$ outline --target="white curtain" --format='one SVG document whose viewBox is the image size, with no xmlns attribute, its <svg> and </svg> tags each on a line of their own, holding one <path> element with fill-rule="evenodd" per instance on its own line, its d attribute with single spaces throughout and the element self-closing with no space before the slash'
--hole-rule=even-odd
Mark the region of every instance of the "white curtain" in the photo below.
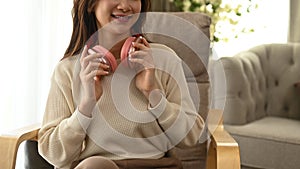
<svg viewBox="0 0 300 169">
<path fill-rule="evenodd" d="M 296 42 L 300 43 L 300 33 L 299 29 L 300 25 L 300 11 L 299 9 L 300 5 L 300 1 L 298 0 L 290 0 L 290 13 L 289 34 L 288 38 L 289 42 Z"/>
<path fill-rule="evenodd" d="M 1 23 L 0 32 L 0 47 L 1 51 L 0 74 L 1 79 L 0 92 L 0 134 L 13 129 L 37 122 L 41 122 L 50 85 L 50 80 L 54 67 L 63 55 L 69 41 L 72 28 L 71 11 L 73 0 L 15 0 L 13 1 L 5 1 L 1 3 L 0 10 Z"/>
</svg>

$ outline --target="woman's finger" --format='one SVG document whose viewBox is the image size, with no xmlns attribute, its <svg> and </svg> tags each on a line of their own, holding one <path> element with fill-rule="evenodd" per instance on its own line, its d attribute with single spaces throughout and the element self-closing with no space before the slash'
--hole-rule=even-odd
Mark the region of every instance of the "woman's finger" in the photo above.
<svg viewBox="0 0 300 169">
<path fill-rule="evenodd" d="M 137 58 L 133 58 L 129 61 L 136 63 L 138 63 L 142 65 L 146 68 L 154 68 L 154 64 L 145 60 L 146 59 Z"/>
<path fill-rule="evenodd" d="M 143 37 L 142 39 L 142 43 L 147 47 L 150 48 L 150 45 L 146 39 L 146 38 Z"/>
<path fill-rule="evenodd" d="M 143 37 L 139 38 L 138 39 L 136 42 L 132 42 L 132 46 L 135 48 L 137 48 L 141 50 L 143 50 L 149 48 L 150 48 L 150 46 L 146 39 Z"/>
<path fill-rule="evenodd" d="M 100 69 L 96 69 L 98 70 L 94 70 L 88 73 L 86 76 L 87 79 L 94 79 L 95 81 L 95 77 L 99 77 L 108 75 L 109 73 L 110 72 Z"/>
<path fill-rule="evenodd" d="M 96 54 L 87 55 L 85 58 L 81 59 L 81 63 L 82 69 L 84 69 L 88 66 L 90 62 L 94 62 L 101 63 L 101 59 L 99 59 L 103 57 L 103 55 L 99 53 L 94 53 Z"/>
<path fill-rule="evenodd" d="M 153 62 L 153 60 L 152 56 L 149 51 L 145 51 L 139 50 L 141 51 L 136 51 L 131 54 L 131 58 L 129 59 L 133 59 L 138 58 L 147 60 L 149 62 Z"/>
<path fill-rule="evenodd" d="M 132 42 L 132 46 L 137 49 L 141 50 L 145 50 L 149 48 L 144 44 L 142 43 Z M 135 51 L 137 51 L 136 49 Z"/>
<path fill-rule="evenodd" d="M 109 71 L 110 70 L 110 66 L 106 64 L 98 62 L 89 62 L 89 63 L 85 69 L 83 69 L 83 72 L 86 74 L 90 73 L 92 71 L 96 70 L 100 70 Z"/>
<path fill-rule="evenodd" d="M 85 45 L 83 49 L 83 50 L 82 54 L 80 58 L 80 62 L 82 63 L 83 57 L 84 59 L 87 55 L 87 45 Z"/>
</svg>

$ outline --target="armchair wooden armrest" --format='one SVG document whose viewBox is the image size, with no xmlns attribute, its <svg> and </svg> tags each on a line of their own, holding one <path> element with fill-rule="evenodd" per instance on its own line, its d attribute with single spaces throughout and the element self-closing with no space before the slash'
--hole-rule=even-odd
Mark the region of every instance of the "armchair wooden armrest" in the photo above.
<svg viewBox="0 0 300 169">
<path fill-rule="evenodd" d="M 221 121 L 217 127 L 213 131 L 209 129 L 211 133 L 211 141 L 209 150 L 208 155 L 206 169 L 240 169 L 240 158 L 238 145 L 236 142 L 224 129 Z M 38 132 L 40 128 L 40 124 L 37 124 L 26 127 L 10 132 L 6 134 L 0 135 L 0 154 L 2 154 L 0 161 L 1 168 L 8 169 L 14 169 L 15 167 L 17 153 L 19 146 L 23 141 L 28 140 L 37 140 Z M 221 110 L 212 110 L 208 113 L 221 113 Z"/>
<path fill-rule="evenodd" d="M 19 146 L 23 141 L 28 140 L 37 140 L 38 132 L 40 128 L 40 124 L 35 124 L 22 128 L 3 134 L 0 135 L 0 152 L 1 156 L 0 161 L 0 168 L 7 169 L 14 169 L 16 164 L 17 151 L 18 151 Z"/>
<path fill-rule="evenodd" d="M 208 152 L 207 163 L 206 168 L 209 169 L 240 169 L 241 165 L 240 164 L 240 156 L 238 144 L 234 139 L 224 128 L 223 124 L 223 120 L 221 119 L 218 126 L 213 127 L 215 126 L 210 127 L 210 125 L 208 128 L 211 134 L 211 141 L 210 146 Z M 222 113 L 222 110 L 211 110 L 208 114 L 215 113 L 213 114 L 218 114 Z"/>
</svg>

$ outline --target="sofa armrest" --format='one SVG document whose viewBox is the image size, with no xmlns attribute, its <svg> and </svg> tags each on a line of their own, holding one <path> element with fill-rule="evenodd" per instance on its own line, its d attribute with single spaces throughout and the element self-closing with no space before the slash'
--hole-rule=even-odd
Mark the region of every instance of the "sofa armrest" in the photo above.
<svg viewBox="0 0 300 169">
<path fill-rule="evenodd" d="M 5 155 L 0 158 L 0 160 L 1 168 L 10 169 L 14 169 L 16 164 L 17 151 L 18 151 L 19 146 L 23 141 L 28 140 L 37 140 L 38 132 L 40 128 L 40 124 L 35 124 L 33 125 L 28 126 L 3 134 L 0 135 L 0 154 Z"/>
<path fill-rule="evenodd" d="M 211 139 L 210 148 L 209 146 L 206 168 L 209 169 L 240 169 L 240 156 L 238 144 L 230 134 L 224 129 L 223 124 L 223 120 L 221 119 L 218 126 L 216 127 L 210 127 L 209 125 L 208 129 L 211 134 Z M 213 110 L 212 109 L 213 113 L 217 113 L 219 114 L 223 111 L 221 110 Z M 208 113 L 211 114 L 212 112 Z"/>
</svg>

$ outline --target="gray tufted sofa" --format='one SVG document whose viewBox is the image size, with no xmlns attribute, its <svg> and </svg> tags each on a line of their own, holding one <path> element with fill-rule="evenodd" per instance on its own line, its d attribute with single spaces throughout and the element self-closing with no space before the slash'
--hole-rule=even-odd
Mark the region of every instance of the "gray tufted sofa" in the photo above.
<svg viewBox="0 0 300 169">
<path fill-rule="evenodd" d="M 232 57 L 226 57 L 219 59 L 216 63 L 221 63 L 222 69 L 217 69 L 213 70 L 214 84 L 214 92 L 213 96 L 214 104 L 221 106 L 224 102 L 224 119 L 225 129 L 233 136 L 240 146 L 241 162 L 244 168 L 287 169 L 300 169 L 300 96 L 294 84 L 300 81 L 300 44 L 287 43 L 289 44 L 266 44 L 258 46 L 242 52 Z M 222 78 L 221 73 L 225 73 L 226 85 L 217 82 Z M 222 94 L 221 89 L 225 89 L 225 93 Z"/>
</svg>

